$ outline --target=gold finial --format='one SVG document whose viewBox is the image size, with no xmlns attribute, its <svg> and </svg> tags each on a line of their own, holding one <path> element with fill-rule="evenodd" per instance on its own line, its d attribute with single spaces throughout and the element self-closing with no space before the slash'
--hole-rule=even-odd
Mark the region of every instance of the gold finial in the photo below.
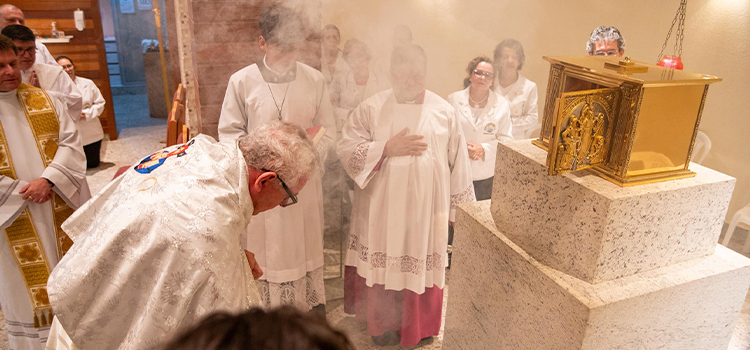
<svg viewBox="0 0 750 350">
<path fill-rule="evenodd" d="M 640 73 L 644 73 L 648 71 L 648 66 L 637 66 L 634 61 L 631 60 L 629 56 L 626 56 L 616 64 L 608 62 L 605 62 L 605 68 L 617 71 L 619 73 L 625 74 Z"/>
</svg>

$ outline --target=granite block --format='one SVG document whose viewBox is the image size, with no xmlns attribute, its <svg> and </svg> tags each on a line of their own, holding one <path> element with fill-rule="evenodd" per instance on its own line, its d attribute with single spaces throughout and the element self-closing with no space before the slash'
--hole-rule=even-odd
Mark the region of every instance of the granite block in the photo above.
<svg viewBox="0 0 750 350">
<path fill-rule="evenodd" d="M 735 183 L 735 178 L 692 163 L 690 169 L 698 174 L 692 178 L 622 188 L 586 170 L 558 176 L 547 176 L 546 159 L 547 152 L 534 145 L 528 139 L 499 144 L 498 148 L 492 205 L 493 219 L 509 238 L 536 259 L 549 266 L 591 283 L 597 283 L 619 278 L 712 254 L 717 242 Z"/>
<path fill-rule="evenodd" d="M 592 284 L 549 267 L 532 257 L 497 229 L 490 213 L 489 201 L 461 205 L 458 211 L 451 272 L 451 292 L 445 324 L 444 349 L 480 349 L 631 350 L 645 349 L 684 350 L 726 349 L 750 284 L 750 260 L 719 245 L 713 254 L 607 282 Z"/>
</svg>

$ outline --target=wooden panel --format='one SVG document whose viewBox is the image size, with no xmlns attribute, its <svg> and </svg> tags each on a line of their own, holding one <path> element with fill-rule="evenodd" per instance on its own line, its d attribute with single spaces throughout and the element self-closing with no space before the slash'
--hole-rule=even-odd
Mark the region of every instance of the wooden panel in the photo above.
<svg viewBox="0 0 750 350">
<path fill-rule="evenodd" d="M 105 110 L 100 117 L 104 131 L 109 135 L 111 140 L 117 139 L 117 131 L 110 85 L 98 0 L 12 0 L 5 2 L 15 5 L 23 11 L 26 18 L 26 25 L 42 36 L 48 36 L 51 32 L 51 22 L 55 20 L 58 29 L 73 37 L 69 43 L 51 43 L 45 44 L 54 58 L 63 55 L 70 57 L 76 65 L 76 74 L 93 80 L 99 88 L 106 101 Z M 86 28 L 81 32 L 76 29 L 74 23 L 74 12 L 78 8 L 84 12 L 85 24 Z"/>
</svg>

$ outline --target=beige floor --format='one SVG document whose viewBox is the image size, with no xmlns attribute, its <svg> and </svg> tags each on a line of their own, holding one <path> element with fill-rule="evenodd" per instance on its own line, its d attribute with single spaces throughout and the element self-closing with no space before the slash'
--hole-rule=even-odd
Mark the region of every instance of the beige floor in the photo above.
<svg viewBox="0 0 750 350">
<path fill-rule="evenodd" d="M 162 140 L 165 133 L 165 126 L 145 127 L 123 129 L 118 140 L 114 141 L 105 141 L 103 153 L 103 164 L 98 168 L 87 172 L 87 178 L 93 195 L 110 181 L 119 167 L 130 165 L 164 146 Z M 348 334 L 359 350 L 376 349 L 396 349 L 400 346 L 384 347 L 375 346 L 365 332 L 364 328 L 351 317 L 343 313 L 343 282 L 341 278 L 334 278 L 326 280 L 327 308 L 328 321 Z M 750 350 L 750 292 L 744 305 L 728 350 Z M 440 335 L 420 343 L 413 349 L 442 349 L 442 331 Z M 7 340 L 4 318 L 0 311 L 0 350 L 9 350 Z M 728 247 L 737 250 L 741 249 L 745 239 L 744 235 L 734 235 Z M 326 248 L 327 261 L 339 261 L 338 250 L 335 245 Z M 338 266 L 330 266 L 326 268 L 327 276 L 338 276 Z M 444 312 L 448 304 L 449 286 L 445 287 Z M 450 280 L 448 275 L 447 281 L 449 285 Z"/>
</svg>

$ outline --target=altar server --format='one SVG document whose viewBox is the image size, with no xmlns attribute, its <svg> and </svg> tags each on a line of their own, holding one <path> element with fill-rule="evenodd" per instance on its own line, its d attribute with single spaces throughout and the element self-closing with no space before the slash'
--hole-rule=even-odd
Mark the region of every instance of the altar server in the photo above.
<svg viewBox="0 0 750 350">
<path fill-rule="evenodd" d="M 60 227 L 62 222 L 89 197 L 88 187 L 85 181 L 85 159 L 77 129 L 66 109 L 65 105 L 38 88 L 21 83 L 21 78 L 16 47 L 8 37 L 0 34 L 0 194 L 0 222 L 3 232 L 0 236 L 0 301 L 5 319 L 10 349 L 39 350 L 44 349 L 53 315 L 47 292 L 47 279 L 59 260 L 72 243 Z"/>
<path fill-rule="evenodd" d="M 454 220 L 455 205 L 475 200 L 471 176 L 470 161 L 460 124 L 451 105 L 436 94 L 425 89 L 426 57 L 423 49 L 415 44 L 394 49 L 391 60 L 391 79 L 393 88 L 374 95 L 360 104 L 345 124 L 337 152 L 348 174 L 356 183 L 345 275 L 345 311 L 366 322 L 368 333 L 378 345 L 399 343 L 403 346 L 413 346 L 423 338 L 437 335 L 440 329 L 447 257 L 448 223 Z"/>
<path fill-rule="evenodd" d="M 317 145 L 321 160 L 325 162 L 325 155 L 334 141 L 335 129 L 329 95 L 322 74 L 318 71 L 295 60 L 306 34 L 295 11 L 281 5 L 271 5 L 262 11 L 259 18 L 260 33 L 259 44 L 265 55 L 262 60 L 238 71 L 230 77 L 219 120 L 218 131 L 221 140 L 236 139 L 253 131 L 263 124 L 280 120 L 293 123 L 305 128 L 323 126 L 327 133 Z M 260 215 L 248 228 L 246 247 L 255 253 L 258 261 L 265 273 L 259 284 L 264 305 L 269 307 L 287 304 L 296 306 L 305 311 L 316 308 L 316 312 L 324 313 L 325 295 L 323 279 L 323 198 L 320 174 L 314 174 L 301 194 L 299 203 L 291 206 L 274 209 Z"/>
</svg>

